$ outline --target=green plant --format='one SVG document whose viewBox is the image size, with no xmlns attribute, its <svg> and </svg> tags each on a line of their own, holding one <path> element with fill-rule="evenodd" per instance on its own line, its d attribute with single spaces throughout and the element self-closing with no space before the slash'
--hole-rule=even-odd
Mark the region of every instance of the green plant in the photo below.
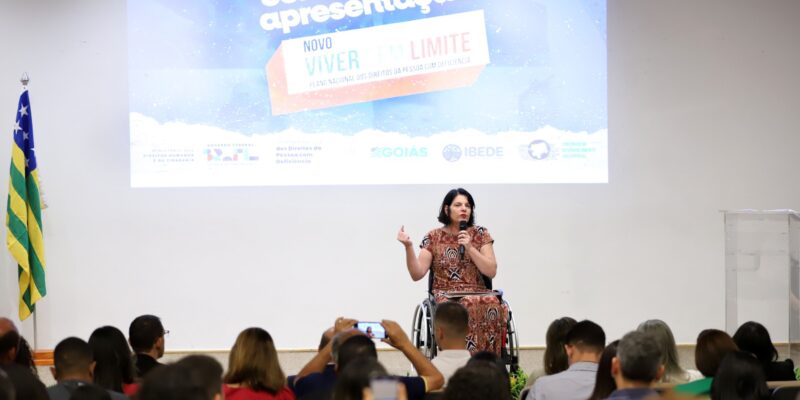
<svg viewBox="0 0 800 400">
<path fill-rule="evenodd" d="M 517 368 L 510 373 L 510 385 L 511 389 L 512 399 L 518 399 L 527 382 L 527 375 L 521 368 Z"/>
</svg>

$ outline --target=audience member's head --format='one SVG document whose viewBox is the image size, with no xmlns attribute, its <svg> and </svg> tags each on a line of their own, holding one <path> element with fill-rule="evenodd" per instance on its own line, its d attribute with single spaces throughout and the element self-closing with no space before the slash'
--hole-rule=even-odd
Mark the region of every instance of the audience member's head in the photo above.
<svg viewBox="0 0 800 400">
<path fill-rule="evenodd" d="M 577 323 L 570 329 L 565 337 L 565 348 L 568 358 L 569 364 L 583 361 L 594 362 L 598 362 L 605 346 L 605 334 L 602 328 L 597 324 L 588 320 L 584 320 Z"/>
<path fill-rule="evenodd" d="M 230 352 L 228 370 L 224 377 L 224 382 L 230 384 L 237 384 L 256 391 L 263 391 L 274 394 L 280 391 L 285 385 L 286 377 L 280 366 L 273 340 L 269 333 L 263 329 L 255 327 L 245 329 L 239 334 Z"/>
<path fill-rule="evenodd" d="M 761 363 L 751 354 L 741 351 L 734 351 L 727 354 L 722 360 L 712 382 L 711 395 L 711 400 L 765 400 L 770 398 L 769 392 Z"/>
<path fill-rule="evenodd" d="M 569 330 L 577 323 L 573 318 L 567 317 L 563 317 L 553 321 L 549 326 L 546 333 L 546 348 L 544 354 L 544 366 L 545 374 L 550 375 L 564 371 L 569 367 L 567 354 L 565 348 L 565 337 Z"/>
<path fill-rule="evenodd" d="M 189 368 L 185 365 L 171 364 L 154 369 L 146 375 L 136 395 L 136 400 L 161 400 L 165 399 L 176 400 L 215 400 L 209 395 L 205 385 L 199 384 L 195 381 Z"/>
<path fill-rule="evenodd" d="M 349 339 L 355 336 L 364 336 L 364 333 L 357 329 L 353 328 L 335 334 L 331 340 L 331 356 L 333 363 L 338 365 L 339 351 L 343 343 Z"/>
<path fill-rule="evenodd" d="M 503 375 L 498 369 L 496 363 L 484 360 L 471 360 L 467 365 L 461 368 L 449 379 L 447 387 L 445 389 L 443 399 L 448 400 L 483 400 L 487 399 L 510 400 L 511 396 L 508 377 Z"/>
<path fill-rule="evenodd" d="M 336 364 L 336 371 L 343 371 L 351 361 L 361 358 L 372 358 L 377 360 L 377 353 L 375 345 L 371 339 L 364 335 L 356 335 L 345 340 L 340 347 Z"/>
<path fill-rule="evenodd" d="M 165 341 L 164 336 L 166 332 L 159 318 L 153 315 L 143 315 L 134 319 L 131 323 L 129 329 L 129 342 L 135 353 L 145 353 L 157 359 L 163 356 L 165 347 Z"/>
<path fill-rule="evenodd" d="M 707 377 L 713 377 L 715 374 L 723 358 L 729 353 L 738 350 L 738 348 L 731 337 L 724 331 L 713 329 L 704 330 L 698 335 L 695 350 L 695 365 L 702 374 Z"/>
<path fill-rule="evenodd" d="M 38 376 L 38 372 L 33 359 L 33 352 L 29 344 L 25 338 L 20 335 L 18 342 L 19 342 L 13 362 L 29 369 L 34 375 Z M 13 321 L 4 317 L 0 317 L 0 338 L 7 332 L 13 331 L 19 334 L 19 332 Z M 3 356 L 0 355 L 0 363 L 1 365 Z"/>
<path fill-rule="evenodd" d="M 13 384 L 11 380 L 5 372 L 0 368 L 0 400 L 14 400 L 16 397 L 15 389 Z"/>
<path fill-rule="evenodd" d="M 632 331 L 625 335 L 619 342 L 617 348 L 617 354 L 612 361 L 612 374 L 619 389 L 635 387 L 649 387 L 663 375 L 664 369 L 662 362 L 662 355 L 660 346 L 652 336 L 642 331 Z"/>
<path fill-rule="evenodd" d="M 11 364 L 15 362 L 20 343 L 21 338 L 16 330 L 10 330 L 0 334 L 0 365 L 4 365 Z"/>
<path fill-rule="evenodd" d="M 54 361 L 54 365 L 51 370 L 54 378 L 59 382 L 66 380 L 76 380 L 86 382 L 92 382 L 93 376 L 94 363 L 92 350 L 88 343 L 81 339 L 76 337 L 68 337 L 57 344 L 53 352 Z"/>
<path fill-rule="evenodd" d="M 435 311 L 434 319 L 435 337 L 440 348 L 445 349 L 456 349 L 461 350 L 466 349 L 466 343 L 465 338 L 468 331 L 469 315 L 467 309 L 459 303 L 455 302 L 444 302 L 437 305 Z"/>
<path fill-rule="evenodd" d="M 751 353 L 756 356 L 760 362 L 765 363 L 776 361 L 778 357 L 778 353 L 772 342 L 768 331 L 763 325 L 757 322 L 749 321 L 740 326 L 734 334 L 733 340 L 740 350 Z"/>
<path fill-rule="evenodd" d="M 664 321 L 655 319 L 642 322 L 636 330 L 649 334 L 655 340 L 661 352 L 661 361 L 665 369 L 662 379 L 665 382 L 683 382 L 688 381 L 688 376 L 686 371 L 679 365 L 679 361 L 677 349 L 674 337 L 669 327 Z"/>
<path fill-rule="evenodd" d="M 338 375 L 333 392 L 333 400 L 362 400 L 364 389 L 370 386 L 370 381 L 375 378 L 386 377 L 388 374 L 384 367 L 379 363 L 377 359 L 370 356 L 356 358 L 348 362 Z"/>
<path fill-rule="evenodd" d="M 92 350 L 95 362 L 94 377 L 94 383 L 106 389 L 118 392 L 123 392 L 123 384 L 130 384 L 134 382 L 135 369 L 130 349 L 123 333 L 118 329 L 112 326 L 105 326 L 95 330 L 91 335 L 88 342 Z"/>
<path fill-rule="evenodd" d="M 604 350 L 599 361 L 594 388 L 589 400 L 599 400 L 608 398 L 611 393 L 617 389 L 615 380 L 611 373 L 612 360 L 616 357 L 619 340 L 615 340 L 607 345 Z"/>
<path fill-rule="evenodd" d="M 180 360 L 175 364 L 181 367 L 186 368 L 189 372 L 192 382 L 196 385 L 204 388 L 209 399 L 220 399 L 223 397 L 222 390 L 222 381 L 223 369 L 221 364 L 213 358 L 205 355 L 189 355 Z"/>
<path fill-rule="evenodd" d="M 97 385 L 89 384 L 78 386 L 71 394 L 68 400 L 111 400 L 111 396 L 109 392 L 104 388 Z"/>
</svg>

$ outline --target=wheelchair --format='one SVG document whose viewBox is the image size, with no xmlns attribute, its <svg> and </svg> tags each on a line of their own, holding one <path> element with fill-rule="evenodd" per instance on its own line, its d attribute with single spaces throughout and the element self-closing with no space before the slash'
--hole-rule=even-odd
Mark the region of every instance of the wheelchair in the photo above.
<svg viewBox="0 0 800 400">
<path fill-rule="evenodd" d="M 412 334 L 411 341 L 428 359 L 432 359 L 437 355 L 438 349 L 434 333 L 434 315 L 436 305 L 433 294 L 433 271 L 428 271 L 428 297 L 416 306 L 412 324 Z M 519 343 L 511 307 L 503 298 L 503 291 L 499 289 L 496 293 L 502 305 L 508 308 L 508 314 L 505 329 L 504 341 L 501 347 L 501 354 L 499 355 L 511 372 L 516 371 L 519 367 Z M 483 279 L 487 289 L 492 290 L 492 279 L 484 275 Z"/>
</svg>

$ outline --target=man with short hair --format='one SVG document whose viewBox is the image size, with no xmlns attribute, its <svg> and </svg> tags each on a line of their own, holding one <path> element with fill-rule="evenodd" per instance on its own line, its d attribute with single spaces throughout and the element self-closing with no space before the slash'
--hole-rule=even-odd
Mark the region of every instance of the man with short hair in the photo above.
<svg viewBox="0 0 800 400">
<path fill-rule="evenodd" d="M 70 337 L 63 340 L 55 347 L 53 355 L 54 359 L 54 365 L 51 369 L 51 373 L 58 383 L 48 388 L 47 392 L 51 400 L 68 400 L 73 392 L 80 386 L 92 384 L 95 364 L 92 350 L 88 343 L 79 338 L 74 337 Z M 107 391 L 110 395 L 112 400 L 121 400 L 128 399 L 126 396 L 116 392 Z"/>
<path fill-rule="evenodd" d="M 0 371 L 2 371 L 8 376 L 9 380 L 13 383 L 17 398 L 21 399 L 48 400 L 47 389 L 31 371 L 30 369 L 16 363 L 17 355 L 21 345 L 21 338 L 13 324 L 2 324 L 0 327 Z"/>
<path fill-rule="evenodd" d="M 138 377 L 144 377 L 151 369 L 164 365 L 156 361 L 163 356 L 165 347 L 165 330 L 159 318 L 153 315 L 142 315 L 133 320 L 129 328 L 129 342 L 135 354 L 135 364 Z"/>
<path fill-rule="evenodd" d="M 618 388 L 610 394 L 609 399 L 622 400 L 636 400 L 648 398 L 659 398 L 657 393 L 652 386 L 660 379 L 664 372 L 664 367 L 661 361 L 661 352 L 656 340 L 644 332 L 633 331 L 622 337 L 617 348 L 617 355 L 612 359 L 611 372 Z"/>
<path fill-rule="evenodd" d="M 469 360 L 471 355 L 467 348 L 466 338 L 468 330 L 469 315 L 467 309 L 458 302 L 442 302 L 435 307 L 433 327 L 436 343 L 440 350 L 436 357 L 432 361 L 433 365 L 442 373 L 446 384 L 450 377 L 454 374 L 456 370 L 464 366 Z"/>
<path fill-rule="evenodd" d="M 593 391 L 596 379 L 598 364 L 605 346 L 605 333 L 599 325 L 589 320 L 584 320 L 575 324 L 567 333 L 565 337 L 565 349 L 568 359 L 569 368 L 562 372 L 537 379 L 528 395 L 526 400 L 584 400 L 590 397 Z"/>
<path fill-rule="evenodd" d="M 373 357 L 377 359 L 377 354 L 374 343 L 363 332 L 351 328 L 358 322 L 352 319 L 338 318 L 335 327 L 336 334 L 329 344 L 310 361 L 303 368 L 298 374 L 295 383 L 295 393 L 299 399 L 316 399 L 329 398 L 336 381 L 336 374 L 332 377 L 324 377 L 322 371 L 329 360 L 333 360 L 337 374 L 351 361 L 360 357 Z M 409 400 L 422 399 L 428 391 L 439 389 L 443 383 L 443 378 L 441 374 L 426 357 L 415 348 L 406 334 L 395 321 L 384 320 L 380 323 L 385 328 L 386 336 L 382 341 L 401 351 L 412 364 L 419 375 L 418 377 L 402 377 L 398 378 L 406 385 Z"/>
</svg>

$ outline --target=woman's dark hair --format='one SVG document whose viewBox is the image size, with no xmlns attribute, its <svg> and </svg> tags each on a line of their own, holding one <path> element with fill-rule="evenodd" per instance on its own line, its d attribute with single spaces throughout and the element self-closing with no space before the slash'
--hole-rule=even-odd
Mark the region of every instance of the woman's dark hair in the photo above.
<svg viewBox="0 0 800 400">
<path fill-rule="evenodd" d="M 706 377 L 713 377 L 716 373 L 723 358 L 729 353 L 738 349 L 732 338 L 724 331 L 713 329 L 709 329 L 701 331 L 697 338 L 695 350 L 695 364 L 698 370 Z"/>
<path fill-rule="evenodd" d="M 594 389 L 588 400 L 595 400 L 606 399 L 616 388 L 616 383 L 611 373 L 611 369 L 612 359 L 616 356 L 619 340 L 615 340 L 607 345 L 602 353 L 600 360 L 599 360 Z"/>
<path fill-rule="evenodd" d="M 25 338 L 20 336 L 19 345 L 15 359 L 15 363 L 24 367 L 28 368 L 34 375 L 38 377 L 38 372 L 35 364 L 33 358 L 33 352 L 29 344 Z"/>
<path fill-rule="evenodd" d="M 771 340 L 769 333 L 765 327 L 758 322 L 749 321 L 739 327 L 733 337 L 733 340 L 740 350 L 751 353 L 763 363 L 768 363 L 777 360 L 778 353 Z"/>
<path fill-rule="evenodd" d="M 713 379 L 711 390 L 711 400 L 756 400 L 769 399 L 770 395 L 761 363 L 751 354 L 741 351 L 733 351 L 724 357 Z"/>
<path fill-rule="evenodd" d="M 496 369 L 500 374 L 504 376 L 506 382 L 510 384 L 509 373 L 502 358 L 499 357 L 496 353 L 489 351 L 481 351 L 471 356 L 470 360 L 467 363 L 467 365 L 478 363 L 486 361 L 491 363 Z"/>
<path fill-rule="evenodd" d="M 130 349 L 123 333 L 118 329 L 112 326 L 105 326 L 95 330 L 90 337 L 88 343 L 92 350 L 96 364 L 94 371 L 94 383 L 103 388 L 122 393 L 124 384 L 130 384 L 134 382 L 135 371 Z"/>
<path fill-rule="evenodd" d="M 570 329 L 577 323 L 573 318 L 567 317 L 563 317 L 553 321 L 549 326 L 546 333 L 546 348 L 544 354 L 544 369 L 546 375 L 552 375 L 563 371 L 568 368 L 568 361 L 565 348 L 564 348 L 566 336 Z"/>
<path fill-rule="evenodd" d="M 440 211 L 438 217 L 438 221 L 445 225 L 449 225 L 451 221 L 449 214 L 445 211 L 453 202 L 458 195 L 463 195 L 467 198 L 471 212 L 467 222 L 469 227 L 470 226 L 474 225 L 475 215 L 475 203 L 471 194 L 463 188 L 457 188 L 449 191 L 444 198 L 440 207 Z"/>
<path fill-rule="evenodd" d="M 471 360 L 467 365 L 457 370 L 453 376 L 449 379 L 443 395 L 443 400 L 483 400 L 487 399 L 498 400 L 511 400 L 511 396 L 509 382 L 508 378 L 500 373 L 495 363 L 483 360 Z"/>
<path fill-rule="evenodd" d="M 366 356 L 360 357 L 350 362 L 338 375 L 333 391 L 333 400 L 361 400 L 363 397 L 363 389 L 370 386 L 371 380 L 375 378 L 388 377 L 387 371 L 375 358 Z"/>
</svg>

